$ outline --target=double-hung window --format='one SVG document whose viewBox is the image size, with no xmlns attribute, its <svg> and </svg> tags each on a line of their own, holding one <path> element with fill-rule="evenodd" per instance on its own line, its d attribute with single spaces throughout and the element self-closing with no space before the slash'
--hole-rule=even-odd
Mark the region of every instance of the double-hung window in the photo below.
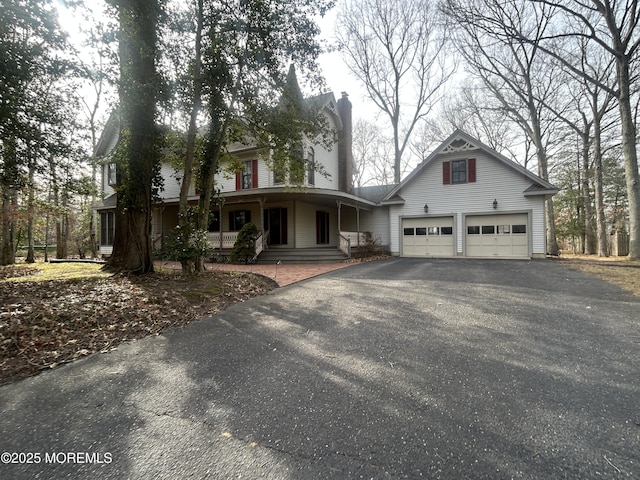
<svg viewBox="0 0 640 480">
<path fill-rule="evenodd" d="M 244 161 L 243 169 L 236 174 L 236 190 L 241 190 L 258 188 L 258 163 L 257 159 Z"/>
<path fill-rule="evenodd" d="M 455 160 L 443 162 L 443 184 L 447 185 L 452 184 L 476 183 L 476 158 L 471 158 L 469 159 Z"/>
</svg>

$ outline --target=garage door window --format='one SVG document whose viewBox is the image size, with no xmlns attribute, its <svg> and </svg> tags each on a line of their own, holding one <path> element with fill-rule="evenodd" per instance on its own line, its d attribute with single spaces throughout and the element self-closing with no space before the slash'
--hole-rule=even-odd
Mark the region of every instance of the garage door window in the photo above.
<svg viewBox="0 0 640 480">
<path fill-rule="evenodd" d="M 492 235 L 495 234 L 495 227 L 492 225 L 485 225 L 483 226 L 482 227 L 482 234 L 484 235 L 488 234 Z"/>
<path fill-rule="evenodd" d="M 416 236 L 425 236 L 427 233 L 427 229 L 424 227 L 417 227 L 415 230 Z"/>
<path fill-rule="evenodd" d="M 414 228 L 404 228 L 404 235 L 407 236 L 413 236 L 414 234 Z"/>
<path fill-rule="evenodd" d="M 439 233 L 439 227 L 428 227 L 428 235 L 438 235 Z"/>
<path fill-rule="evenodd" d="M 452 227 L 441 227 L 440 230 L 441 235 L 452 235 Z"/>
<path fill-rule="evenodd" d="M 512 228 L 512 232 L 515 234 L 525 234 L 526 232 L 526 225 L 513 225 Z"/>
<path fill-rule="evenodd" d="M 467 233 L 470 235 L 476 235 L 480 234 L 480 227 L 478 226 L 468 226 L 467 229 Z"/>
<path fill-rule="evenodd" d="M 510 225 L 498 225 L 498 234 L 509 234 L 510 232 Z"/>
</svg>

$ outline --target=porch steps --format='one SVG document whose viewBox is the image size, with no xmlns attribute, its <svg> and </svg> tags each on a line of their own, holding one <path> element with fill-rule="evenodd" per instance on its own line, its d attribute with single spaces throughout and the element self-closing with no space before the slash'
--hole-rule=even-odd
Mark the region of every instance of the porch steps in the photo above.
<svg viewBox="0 0 640 480">
<path fill-rule="evenodd" d="M 263 251 L 257 259 L 257 264 L 275 264 L 279 261 L 283 264 L 300 264 L 323 263 L 334 263 L 346 260 L 347 256 L 340 251 L 335 247 L 309 248 L 304 249 L 282 248 L 275 248 L 271 248 Z"/>
</svg>

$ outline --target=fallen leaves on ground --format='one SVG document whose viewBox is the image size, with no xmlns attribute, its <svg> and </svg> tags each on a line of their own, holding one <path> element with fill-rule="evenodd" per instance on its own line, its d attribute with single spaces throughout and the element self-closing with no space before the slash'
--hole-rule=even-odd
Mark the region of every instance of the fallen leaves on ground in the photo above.
<svg viewBox="0 0 640 480">
<path fill-rule="evenodd" d="M 570 255 L 565 254 L 557 260 L 572 268 L 588 273 L 608 282 L 618 286 L 640 297 L 640 261 L 636 260 L 630 260 L 625 257 L 599 257 L 592 255 Z"/>
<path fill-rule="evenodd" d="M 277 286 L 268 278 L 248 273 L 212 272 L 190 277 L 161 273 L 139 277 L 73 280 L 27 281 L 23 278 L 19 282 L 10 279 L 37 273 L 37 268 L 13 266 L 0 268 L 0 277 L 5 279 L 0 285 L 0 384 L 36 374 L 44 369 L 48 369 L 94 353 L 110 351 L 122 342 L 158 333 L 170 327 L 181 327 L 205 315 L 216 313 L 234 304 L 268 292 Z"/>
<path fill-rule="evenodd" d="M 15 278 L 33 275 L 39 273 L 40 271 L 39 269 L 32 267 L 19 266 L 15 265 L 9 265 L 11 266 L 2 267 L 0 270 L 0 279 Z"/>
</svg>

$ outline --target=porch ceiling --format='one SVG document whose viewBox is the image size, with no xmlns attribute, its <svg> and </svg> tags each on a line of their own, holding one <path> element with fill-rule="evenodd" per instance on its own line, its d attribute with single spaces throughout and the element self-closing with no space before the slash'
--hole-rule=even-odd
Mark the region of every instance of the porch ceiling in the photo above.
<svg viewBox="0 0 640 480">
<path fill-rule="evenodd" d="M 366 210 L 370 210 L 378 204 L 354 195 L 343 192 L 325 189 L 310 188 L 298 190 L 285 187 L 273 187 L 271 188 L 262 188 L 254 190 L 229 192 L 221 194 L 225 205 L 248 203 L 258 203 L 262 201 L 266 205 L 272 203 L 299 200 L 331 207 L 335 207 L 338 202 L 347 206 L 357 207 Z M 178 204 L 179 198 L 171 198 L 165 199 L 160 203 L 167 205 Z M 198 200 L 198 196 L 193 196 L 188 199 L 194 202 Z"/>
</svg>

